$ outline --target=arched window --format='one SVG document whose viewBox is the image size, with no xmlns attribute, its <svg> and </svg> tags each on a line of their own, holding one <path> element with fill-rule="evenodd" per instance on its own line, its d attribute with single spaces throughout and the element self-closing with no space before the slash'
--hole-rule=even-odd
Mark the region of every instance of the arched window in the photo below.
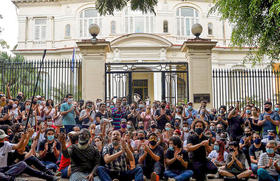
<svg viewBox="0 0 280 181">
<path fill-rule="evenodd" d="M 70 37 L 71 35 L 70 24 L 67 24 L 65 27 L 65 37 Z"/>
<path fill-rule="evenodd" d="M 192 25 L 199 22 L 198 12 L 196 9 L 189 7 L 180 7 L 182 8 L 178 8 L 176 13 L 177 25 L 177 35 L 182 36 L 190 36 L 191 34 L 191 29 Z"/>
<path fill-rule="evenodd" d="M 99 15 L 97 10 L 93 8 L 87 8 L 89 9 L 85 9 L 80 12 L 80 37 L 90 37 L 90 35 L 88 31 L 89 25 L 94 24 L 98 24 L 100 28 L 101 29 L 102 29 L 102 24 L 101 17 Z M 100 32 L 101 33 L 103 31 L 100 31 Z"/>
<path fill-rule="evenodd" d="M 115 34 L 116 32 L 116 22 L 115 21 L 111 21 L 111 34 Z"/>
<path fill-rule="evenodd" d="M 148 13 L 144 14 L 140 11 L 133 11 L 129 8 L 126 8 L 125 11 L 125 17 L 124 15 L 125 21 L 124 19 L 125 25 L 125 33 L 153 33 L 154 31 L 154 16 L 152 13 Z"/>
<path fill-rule="evenodd" d="M 169 21 L 165 20 L 163 22 L 163 31 L 164 33 L 168 33 L 168 22 Z"/>
<path fill-rule="evenodd" d="M 213 24 L 212 23 L 208 23 L 208 35 L 213 35 Z"/>
</svg>

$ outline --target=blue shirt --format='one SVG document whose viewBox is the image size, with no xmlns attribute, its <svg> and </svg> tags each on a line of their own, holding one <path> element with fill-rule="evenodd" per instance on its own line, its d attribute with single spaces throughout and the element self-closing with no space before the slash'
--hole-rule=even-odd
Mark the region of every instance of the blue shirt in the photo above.
<svg viewBox="0 0 280 181">
<path fill-rule="evenodd" d="M 266 120 L 262 126 L 263 128 L 263 135 L 267 135 L 268 134 L 268 130 L 275 130 L 276 132 L 276 127 L 273 123 L 272 125 L 272 122 L 267 120 L 267 122 Z M 280 120 L 279 117 L 278 113 L 277 113 L 273 111 L 273 112 L 269 114 L 270 113 L 265 112 L 263 113 L 259 116 L 259 120 L 264 120 L 264 116 L 266 115 L 270 115 L 271 119 L 275 121 L 279 121 Z"/>
<path fill-rule="evenodd" d="M 63 125 L 76 125 L 75 118 L 74 108 L 73 110 L 65 115 L 63 115 L 63 122 L 62 120 Z M 74 105 L 70 104 L 70 106 L 67 102 L 65 103 L 64 103 L 61 105 L 60 112 L 64 112 L 69 110 Z"/>
<path fill-rule="evenodd" d="M 188 119 L 187 120 L 189 128 L 190 127 L 194 119 L 194 117 L 197 117 L 197 111 L 193 109 L 192 108 L 191 114 L 192 112 L 192 116 Z M 188 117 L 189 116 L 189 112 L 187 108 L 185 110 L 185 116 Z"/>
</svg>

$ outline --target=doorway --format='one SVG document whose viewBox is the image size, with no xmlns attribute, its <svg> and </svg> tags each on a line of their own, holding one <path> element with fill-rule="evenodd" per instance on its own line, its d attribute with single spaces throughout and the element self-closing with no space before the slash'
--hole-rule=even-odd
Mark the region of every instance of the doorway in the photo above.
<svg viewBox="0 0 280 181">
<path fill-rule="evenodd" d="M 148 95 L 148 80 L 146 79 L 142 80 L 133 80 L 133 86 L 132 84 L 133 94 L 138 94 L 143 101 Z"/>
</svg>

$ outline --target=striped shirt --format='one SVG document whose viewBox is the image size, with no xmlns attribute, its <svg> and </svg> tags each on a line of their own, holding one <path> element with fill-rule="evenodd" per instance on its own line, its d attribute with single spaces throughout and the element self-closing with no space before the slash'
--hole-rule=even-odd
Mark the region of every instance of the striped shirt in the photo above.
<svg viewBox="0 0 280 181">
<path fill-rule="evenodd" d="M 119 111 L 118 108 L 113 108 L 112 111 L 112 116 L 113 120 L 112 124 L 114 128 L 114 130 L 117 130 L 121 128 L 120 123 L 121 125 L 121 119 L 126 117 L 124 116 L 126 115 L 125 112 Z"/>
<path fill-rule="evenodd" d="M 276 154 L 275 153 L 274 157 L 269 157 L 267 153 L 262 153 L 260 156 L 258 163 L 258 166 L 267 166 L 269 163 L 269 159 L 272 158 L 273 160 L 273 162 L 271 166 L 268 168 L 264 168 L 268 171 L 269 175 L 276 176 L 278 175 L 278 172 L 276 170 L 276 168 L 275 168 L 273 163 L 274 163 L 274 161 L 278 161 L 278 166 L 280 166 L 280 155 Z"/>
<path fill-rule="evenodd" d="M 111 171 L 116 172 L 120 172 L 127 171 L 127 161 L 126 159 L 127 157 L 125 153 L 121 153 L 123 154 L 116 159 L 107 164 L 105 164 L 105 167 L 109 169 Z M 112 155 L 122 150 L 120 145 L 118 149 L 114 149 L 113 145 L 111 143 L 103 148 L 103 149 L 102 153 L 103 159 L 106 154 Z"/>
</svg>

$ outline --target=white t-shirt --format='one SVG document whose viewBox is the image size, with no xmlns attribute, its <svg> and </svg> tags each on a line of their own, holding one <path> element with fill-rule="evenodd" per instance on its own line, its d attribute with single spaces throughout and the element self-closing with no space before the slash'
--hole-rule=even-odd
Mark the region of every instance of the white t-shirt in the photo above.
<svg viewBox="0 0 280 181">
<path fill-rule="evenodd" d="M 53 119 L 55 111 L 55 110 L 56 109 L 52 108 L 48 116 L 51 116 Z M 45 107 L 44 110 L 44 112 L 48 112 L 49 111 L 48 107 Z M 45 116 L 46 116 L 46 115 L 45 114 Z"/>
<path fill-rule="evenodd" d="M 7 167 L 7 163 L 8 153 L 12 151 L 12 147 L 15 145 L 8 142 L 9 141 L 4 141 L 4 145 L 0 148 L 0 168 L 5 167 Z"/>
</svg>

